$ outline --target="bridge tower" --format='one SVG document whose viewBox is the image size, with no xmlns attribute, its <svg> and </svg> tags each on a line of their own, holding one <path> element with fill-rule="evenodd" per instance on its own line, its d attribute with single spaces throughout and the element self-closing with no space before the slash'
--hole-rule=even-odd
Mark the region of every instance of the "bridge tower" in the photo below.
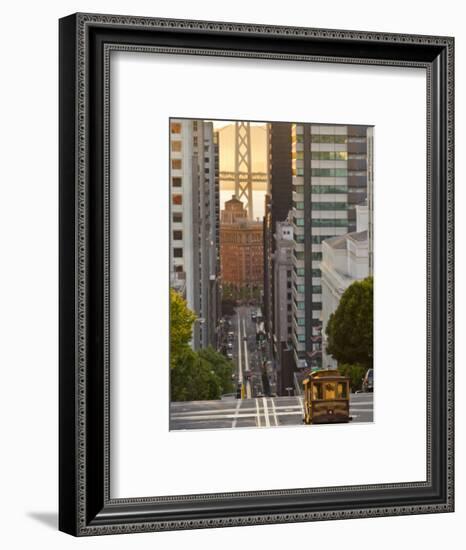
<svg viewBox="0 0 466 550">
<path fill-rule="evenodd" d="M 235 124 L 235 193 L 237 198 L 243 202 L 248 213 L 248 218 L 253 220 L 253 204 L 252 181 L 251 143 L 250 122 L 237 122 Z"/>
</svg>

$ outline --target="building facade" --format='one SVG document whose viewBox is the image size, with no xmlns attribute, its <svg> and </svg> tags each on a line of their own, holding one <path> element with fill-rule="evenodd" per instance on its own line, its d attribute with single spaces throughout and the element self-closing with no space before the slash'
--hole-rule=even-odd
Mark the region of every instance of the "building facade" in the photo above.
<svg viewBox="0 0 466 550">
<path fill-rule="evenodd" d="M 225 202 L 225 208 L 221 211 L 220 232 L 221 270 L 222 285 L 227 285 L 238 291 L 245 290 L 256 291 L 263 288 L 263 222 L 249 220 L 247 211 L 239 200 L 233 195 L 232 199 Z"/>
<path fill-rule="evenodd" d="M 321 279 L 322 241 L 356 231 L 356 206 L 365 202 L 368 197 L 368 170 L 372 174 L 372 159 L 368 150 L 368 142 L 372 135 L 372 128 L 367 126 L 324 125 L 319 124 L 292 124 L 293 215 L 294 248 L 293 253 L 293 339 L 294 357 L 297 368 L 320 368 L 322 364 L 322 283 Z"/>
<path fill-rule="evenodd" d="M 200 120 L 180 119 L 170 119 L 170 197 L 171 201 L 170 254 L 170 284 L 176 290 L 182 293 L 187 301 L 188 307 L 196 313 L 198 320 L 194 323 L 192 348 L 196 349 L 210 345 L 216 346 L 216 332 L 220 314 L 218 278 L 220 267 L 220 259 L 218 245 L 219 190 L 218 167 L 218 149 L 212 123 Z"/>
<path fill-rule="evenodd" d="M 265 197 L 264 232 L 264 292 L 263 299 L 264 323 L 267 335 L 271 337 L 274 332 L 274 311 L 275 293 L 274 275 L 272 267 L 272 257 L 275 251 L 275 240 L 274 236 L 278 222 L 285 221 L 292 207 L 292 177 L 291 154 L 291 123 L 283 123 L 268 123 L 267 128 L 268 174 L 267 191 Z"/>
<path fill-rule="evenodd" d="M 293 376 L 294 366 L 292 350 L 292 274 L 293 232 L 293 228 L 290 219 L 283 222 L 277 222 L 274 237 L 275 244 L 272 258 L 274 307 L 273 318 L 273 330 L 271 339 L 273 355 L 276 364 L 277 380 L 277 394 L 282 395 L 287 395 L 287 388 L 293 387 Z"/>
<path fill-rule="evenodd" d="M 337 362 L 333 357 L 326 353 L 327 340 L 326 335 L 326 327 L 331 314 L 335 312 L 342 296 L 346 289 L 355 281 L 364 279 L 370 274 L 369 257 L 368 206 L 356 206 L 357 231 L 323 241 L 322 246 L 321 278 L 322 286 L 322 346 L 323 368 L 337 368 Z"/>
</svg>

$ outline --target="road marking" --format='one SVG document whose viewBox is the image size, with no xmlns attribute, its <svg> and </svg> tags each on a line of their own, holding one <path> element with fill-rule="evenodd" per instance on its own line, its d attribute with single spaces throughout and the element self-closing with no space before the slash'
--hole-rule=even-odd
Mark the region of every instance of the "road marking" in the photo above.
<svg viewBox="0 0 466 550">
<path fill-rule="evenodd" d="M 265 423 L 266 427 L 270 427 L 270 421 L 268 411 L 267 401 L 265 397 L 263 397 L 263 404 Z"/>
<path fill-rule="evenodd" d="M 225 413 L 232 413 L 236 412 L 237 408 L 221 409 L 206 409 L 189 411 L 189 410 L 185 411 L 177 412 L 172 413 L 172 416 L 179 416 L 185 414 L 193 415 L 200 414 L 214 414 L 221 415 Z M 253 407 L 242 407 L 241 411 L 249 412 L 257 410 Z M 237 402 L 240 404 L 242 401 L 238 399 Z"/>
<path fill-rule="evenodd" d="M 259 401 L 256 397 L 256 418 L 258 427 L 261 427 L 260 412 Z"/>
<path fill-rule="evenodd" d="M 233 420 L 232 427 L 233 428 L 235 428 L 237 423 L 238 415 L 239 407 L 240 409 L 241 400 L 238 400 L 237 403 L 235 414 L 235 416 Z"/>
<path fill-rule="evenodd" d="M 278 426 L 278 421 L 277 414 L 273 398 L 271 400 L 272 405 L 272 409 L 275 423 L 275 426 Z"/>
<path fill-rule="evenodd" d="M 247 413 L 229 414 L 221 416 L 219 415 L 211 415 L 207 414 L 203 415 L 184 416 L 172 417 L 172 420 L 219 420 L 239 418 L 257 418 L 257 412 L 252 413 Z M 276 416 L 300 416 L 299 413 L 283 412 L 279 412 Z M 270 427 L 270 418 L 266 415 L 266 426 Z M 269 422 L 267 425 L 267 418 Z"/>
</svg>

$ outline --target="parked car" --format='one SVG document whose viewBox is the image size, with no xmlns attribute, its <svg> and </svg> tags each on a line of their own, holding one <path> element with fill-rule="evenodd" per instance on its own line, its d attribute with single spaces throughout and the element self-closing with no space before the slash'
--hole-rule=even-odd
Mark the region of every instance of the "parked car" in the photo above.
<svg viewBox="0 0 466 550">
<path fill-rule="evenodd" d="M 362 387 L 363 392 L 373 392 L 374 383 L 373 378 L 373 370 L 371 367 L 366 373 L 366 374 L 363 380 Z"/>
</svg>

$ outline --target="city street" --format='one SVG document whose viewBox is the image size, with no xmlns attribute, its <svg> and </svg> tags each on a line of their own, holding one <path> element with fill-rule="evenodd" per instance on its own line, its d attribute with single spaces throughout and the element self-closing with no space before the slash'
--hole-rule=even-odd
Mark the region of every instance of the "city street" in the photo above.
<svg viewBox="0 0 466 550">
<path fill-rule="evenodd" d="M 253 427 L 270 427 L 292 425 L 302 425 L 303 413 L 303 397 L 260 397 L 251 399 L 229 399 L 214 401 L 180 402 L 172 402 L 170 410 L 170 430 L 207 429 Z M 350 395 L 350 413 L 353 419 L 350 423 L 373 422 L 373 393 L 359 393 Z"/>
<path fill-rule="evenodd" d="M 252 319 L 252 313 L 256 311 L 258 307 L 244 306 L 236 307 L 236 313 L 231 319 L 232 324 L 231 329 L 234 333 L 233 347 L 232 350 L 233 357 L 232 359 L 235 364 L 235 381 L 239 384 L 244 384 L 245 397 L 248 399 L 259 396 L 265 395 L 264 387 L 261 368 L 262 358 L 262 353 L 256 341 L 256 323 Z"/>
</svg>

